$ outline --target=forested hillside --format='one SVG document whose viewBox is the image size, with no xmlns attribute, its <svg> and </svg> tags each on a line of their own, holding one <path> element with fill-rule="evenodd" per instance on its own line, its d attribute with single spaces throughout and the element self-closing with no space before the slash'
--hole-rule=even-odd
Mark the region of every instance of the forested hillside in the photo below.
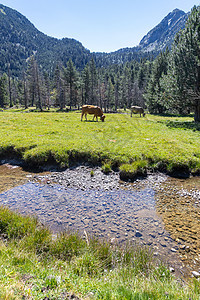
<svg viewBox="0 0 200 300">
<path fill-rule="evenodd" d="M 152 70 L 152 74 L 150 79 L 148 82 L 144 96 L 146 100 L 145 102 L 148 108 L 151 113 L 169 113 L 173 112 L 181 114 L 186 114 L 194 111 L 194 119 L 196 122 L 200 122 L 200 55 L 199 47 L 200 43 L 200 33 L 199 29 L 200 25 L 200 6 L 193 8 L 190 15 L 187 20 L 185 28 L 176 35 L 171 52 L 167 51 L 164 53 L 160 53 L 153 63 Z"/>
<path fill-rule="evenodd" d="M 62 63 L 65 67 L 68 60 L 71 59 L 79 69 L 83 68 L 91 58 L 91 54 L 90 51 L 83 47 L 81 43 L 73 39 L 64 38 L 61 40 L 47 36 L 35 28 L 33 24 L 25 17 L 18 12 L 3 5 L 0 5 L 0 45 L 1 43 L 0 52 L 0 72 L 7 72 L 7 64 L 9 63 L 13 76 L 21 76 L 23 68 L 26 68 L 26 60 L 32 55 L 36 55 L 39 64 L 42 70 L 50 72 L 55 68 L 58 63 Z"/>
</svg>

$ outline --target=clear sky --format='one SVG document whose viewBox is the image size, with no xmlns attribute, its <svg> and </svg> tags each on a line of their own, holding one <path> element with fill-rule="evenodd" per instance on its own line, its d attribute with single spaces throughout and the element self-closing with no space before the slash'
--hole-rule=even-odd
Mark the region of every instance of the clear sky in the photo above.
<svg viewBox="0 0 200 300">
<path fill-rule="evenodd" d="M 17 10 L 25 16 L 34 24 L 37 29 L 50 36 L 60 38 L 66 37 L 75 39 L 79 41 L 88 49 L 93 52 L 111 52 L 123 48 L 136 46 L 147 32 L 155 26 L 170 12 L 176 8 L 180 9 L 186 12 L 190 11 L 194 5 L 199 5 L 200 1 L 194 0 L 104 0 L 17 0 L 0 0 L 0 3 Z"/>
</svg>

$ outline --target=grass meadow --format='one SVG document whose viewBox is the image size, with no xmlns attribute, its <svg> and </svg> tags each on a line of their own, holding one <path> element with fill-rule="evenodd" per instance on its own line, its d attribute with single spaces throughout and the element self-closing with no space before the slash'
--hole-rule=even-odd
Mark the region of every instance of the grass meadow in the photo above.
<svg viewBox="0 0 200 300">
<path fill-rule="evenodd" d="M 200 128 L 193 121 L 193 117 L 165 117 L 148 115 L 144 118 L 135 115 L 131 118 L 129 113 L 119 114 L 106 114 L 105 122 L 92 122 L 92 116 L 88 116 L 88 122 L 80 120 L 80 112 L 44 112 L 40 113 L 20 111 L 11 112 L 9 111 L 0 112 L 0 157 L 17 156 L 30 166 L 40 166 L 49 163 L 56 163 L 61 167 L 68 167 L 78 162 L 82 163 L 86 162 L 96 165 L 101 165 L 103 170 L 116 169 L 120 168 L 121 174 L 134 179 L 135 174 L 145 174 L 148 169 L 156 171 L 157 170 L 172 174 L 176 172 L 189 174 L 191 172 L 198 175 L 200 171 Z"/>
</svg>

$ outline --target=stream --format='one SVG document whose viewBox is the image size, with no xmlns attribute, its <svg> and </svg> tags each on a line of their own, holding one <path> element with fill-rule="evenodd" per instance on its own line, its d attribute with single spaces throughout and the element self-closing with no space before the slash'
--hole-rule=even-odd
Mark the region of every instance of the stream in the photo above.
<svg viewBox="0 0 200 300">
<path fill-rule="evenodd" d="M 107 175 L 103 174 L 99 168 L 92 169 L 88 166 L 81 166 L 61 172 L 51 172 L 35 173 L 24 171 L 21 167 L 9 162 L 2 161 L 0 167 L 0 203 L 23 214 L 36 215 L 40 221 L 49 227 L 55 235 L 60 231 L 66 230 L 77 231 L 82 235 L 94 236 L 98 238 L 122 245 L 126 245 L 128 240 L 131 244 L 148 246 L 156 258 L 165 262 L 173 273 L 182 278 L 197 276 L 200 271 L 200 178 L 196 177 L 183 180 L 171 178 L 162 174 L 151 174 L 145 179 L 130 183 L 120 182 L 118 173 Z"/>
</svg>

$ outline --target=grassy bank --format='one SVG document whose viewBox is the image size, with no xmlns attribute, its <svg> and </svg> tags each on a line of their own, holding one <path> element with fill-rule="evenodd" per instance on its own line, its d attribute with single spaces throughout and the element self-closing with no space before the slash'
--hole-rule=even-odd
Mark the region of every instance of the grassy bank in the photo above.
<svg viewBox="0 0 200 300">
<path fill-rule="evenodd" d="M 58 113 L 52 112 L 34 113 L 5 111 L 0 113 L 0 157 L 8 157 L 8 155 L 16 155 L 30 166 L 39 166 L 48 163 L 56 162 L 60 167 L 68 167 L 76 162 L 88 162 L 95 165 L 100 164 L 108 173 L 111 168 L 115 169 L 120 167 L 122 179 L 130 178 L 134 180 L 136 175 L 145 175 L 148 169 L 158 170 L 172 175 L 181 174 L 186 176 L 191 172 L 200 174 L 200 134 L 198 126 L 193 123 L 193 118 L 163 117 L 147 115 L 145 118 L 140 118 L 139 115 L 134 115 L 131 119 L 130 114 L 107 114 L 105 122 L 80 122 L 80 112 Z M 92 120 L 92 115 L 87 118 Z"/>
<path fill-rule="evenodd" d="M 39 223 L 33 217 L 25 217 L 10 211 L 6 208 L 0 207 L 0 232 L 1 236 L 0 245 L 0 262 L 1 266 L 0 277 L 0 299 L 66 299 L 70 295 L 76 296 L 80 299 L 142 299 L 199 299 L 200 287 L 200 283 L 195 279 L 188 283 L 184 284 L 174 278 L 170 273 L 168 269 L 161 264 L 154 261 L 150 252 L 145 248 L 142 249 L 135 246 L 126 246 L 124 249 L 104 243 L 100 243 L 94 239 L 82 238 L 75 234 L 70 234 L 64 233 L 53 239 L 50 231 Z"/>
</svg>

